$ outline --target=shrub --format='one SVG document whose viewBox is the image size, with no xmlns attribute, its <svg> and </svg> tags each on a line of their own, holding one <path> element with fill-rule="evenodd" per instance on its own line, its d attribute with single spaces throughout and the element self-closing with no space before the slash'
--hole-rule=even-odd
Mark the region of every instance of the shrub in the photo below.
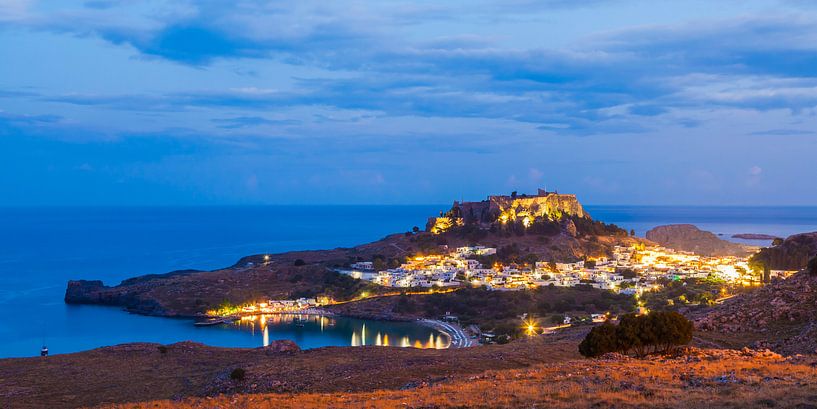
<svg viewBox="0 0 817 409">
<path fill-rule="evenodd" d="M 158 351 L 162 354 L 166 354 L 168 352 L 168 348 L 166 346 L 162 345 L 161 345 L 157 347 Z"/>
<path fill-rule="evenodd" d="M 300 259 L 297 259 L 294 261 L 294 265 L 297 266 L 302 266 L 306 264 L 304 260 Z"/>
<path fill-rule="evenodd" d="M 808 273 L 812 276 L 817 276 L 817 256 L 816 256 L 810 260 L 808 264 Z"/>
<path fill-rule="evenodd" d="M 243 381 L 244 380 L 246 375 L 246 371 L 242 368 L 236 368 L 232 370 L 230 374 L 230 378 L 233 380 L 239 381 Z"/>
<path fill-rule="evenodd" d="M 675 346 L 687 344 L 692 340 L 693 326 L 692 322 L 679 313 L 670 311 L 659 311 L 640 316 L 632 314 L 622 316 L 617 326 L 609 323 L 593 328 L 579 345 L 579 352 L 585 357 L 594 357 L 610 352 L 618 352 L 627 353 L 633 349 L 638 356 L 645 356 L 650 346 L 654 352 L 670 353 Z"/>
<path fill-rule="evenodd" d="M 615 325 L 609 323 L 605 323 L 593 328 L 579 345 L 579 351 L 583 356 L 590 357 L 594 357 L 602 355 L 609 352 L 614 352 L 619 350 L 619 348 L 616 331 L 617 329 Z"/>
</svg>

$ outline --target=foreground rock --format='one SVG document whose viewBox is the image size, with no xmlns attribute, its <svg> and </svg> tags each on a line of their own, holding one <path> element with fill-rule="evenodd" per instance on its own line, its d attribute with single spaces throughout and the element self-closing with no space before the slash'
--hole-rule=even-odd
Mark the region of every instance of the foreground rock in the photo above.
<svg viewBox="0 0 817 409">
<path fill-rule="evenodd" d="M 646 233 L 646 238 L 665 247 L 681 251 L 685 251 L 712 257 L 723 256 L 745 256 L 751 254 L 754 249 L 750 247 L 720 239 L 714 234 L 710 232 L 700 230 L 696 226 L 689 224 L 675 224 L 655 227 Z"/>
</svg>

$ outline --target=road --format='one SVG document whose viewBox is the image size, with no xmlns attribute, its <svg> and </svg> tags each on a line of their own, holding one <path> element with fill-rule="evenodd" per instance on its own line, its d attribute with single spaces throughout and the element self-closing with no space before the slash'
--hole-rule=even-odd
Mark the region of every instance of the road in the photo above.
<svg viewBox="0 0 817 409">
<path fill-rule="evenodd" d="M 430 326 L 446 333 L 451 337 L 451 341 L 450 348 L 462 348 L 474 346 L 476 341 L 468 337 L 464 330 L 459 325 L 437 320 L 424 319 L 419 320 L 426 325 Z"/>
</svg>

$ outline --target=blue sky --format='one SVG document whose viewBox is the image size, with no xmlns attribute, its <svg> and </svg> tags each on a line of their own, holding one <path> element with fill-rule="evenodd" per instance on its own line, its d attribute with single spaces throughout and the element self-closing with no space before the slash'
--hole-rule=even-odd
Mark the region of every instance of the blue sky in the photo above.
<svg viewBox="0 0 817 409">
<path fill-rule="evenodd" d="M 0 205 L 73 205 L 446 203 L 456 199 L 480 199 L 491 193 L 534 190 L 539 186 L 577 194 L 588 204 L 817 205 L 817 5 L 807 0 L 723 1 L 552 0 L 368 2 L 363 1 L 299 2 L 226 1 L 0 0 Z"/>
</svg>

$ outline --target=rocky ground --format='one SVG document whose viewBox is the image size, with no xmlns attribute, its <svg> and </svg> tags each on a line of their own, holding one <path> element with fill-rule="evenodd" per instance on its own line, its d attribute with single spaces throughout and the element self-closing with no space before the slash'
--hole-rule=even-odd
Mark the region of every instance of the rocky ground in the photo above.
<svg viewBox="0 0 817 409">
<path fill-rule="evenodd" d="M 804 271 L 794 275 L 786 280 L 780 281 L 728 300 L 721 305 L 695 317 L 695 323 L 701 337 L 729 345 L 732 341 L 744 345 L 748 343 L 756 347 L 770 348 L 786 354 L 805 353 L 817 353 L 817 278 Z"/>
<path fill-rule="evenodd" d="M 418 383 L 399 389 L 344 393 L 246 394 L 106 406 L 113 408 L 212 408 L 219 407 L 242 408 L 323 408 L 327 407 L 382 408 L 591 408 L 602 407 L 723 408 L 777 407 L 817 408 L 817 364 L 814 357 L 801 356 L 785 358 L 773 352 L 747 350 L 737 351 L 688 348 L 673 356 L 636 359 L 611 353 L 598 359 L 580 359 L 533 365 L 525 368 L 488 371 L 470 375 L 455 375 L 437 382 Z"/>
<path fill-rule="evenodd" d="M 187 342 L 164 346 L 144 343 L 126 344 L 66 355 L 0 360 L 0 408 L 73 408 L 112 403 L 134 402 L 195 396 L 215 396 L 221 394 L 292 393 L 323 393 L 342 394 L 381 390 L 413 389 L 464 377 L 477 376 L 485 371 L 520 368 L 578 358 L 576 346 L 581 335 L 569 332 L 555 337 L 543 337 L 509 344 L 450 350 L 429 350 L 389 347 L 332 347 L 300 351 L 289 342 L 279 342 L 268 348 L 246 349 L 218 348 Z M 238 381 L 231 379 L 230 374 L 237 367 L 245 370 L 245 379 Z"/>
</svg>

